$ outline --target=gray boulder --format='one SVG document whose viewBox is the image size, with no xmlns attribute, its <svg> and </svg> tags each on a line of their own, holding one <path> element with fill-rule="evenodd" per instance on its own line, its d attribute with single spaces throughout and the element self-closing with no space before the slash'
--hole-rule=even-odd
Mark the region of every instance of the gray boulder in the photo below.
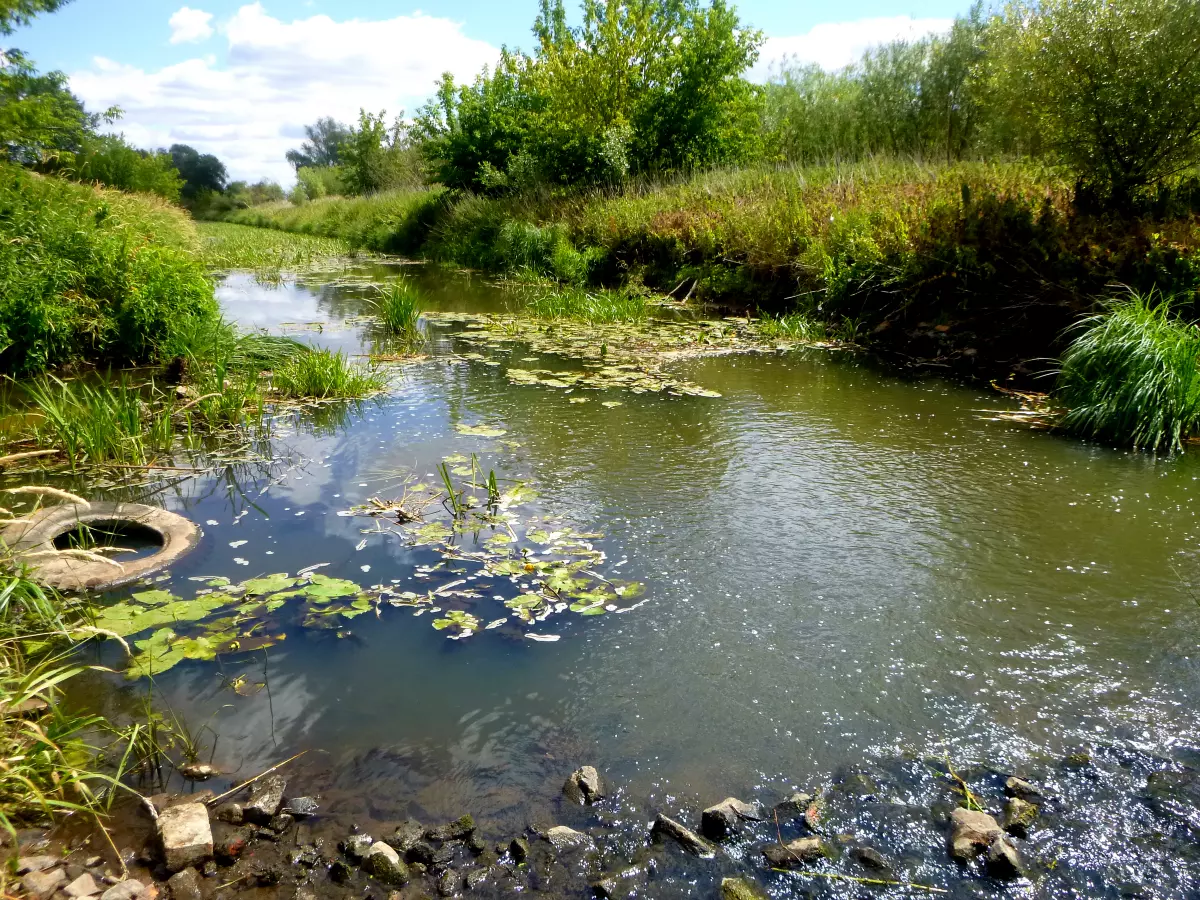
<svg viewBox="0 0 1200 900">
<path fill-rule="evenodd" d="M 157 822 L 159 836 L 167 869 L 172 872 L 177 872 L 190 866 L 202 866 L 213 854 L 213 837 L 207 809 L 201 802 L 168 807 L 160 815 Z"/>
<path fill-rule="evenodd" d="M 202 896 L 199 873 L 193 868 L 187 868 L 175 874 L 169 879 L 168 884 L 172 900 L 202 900 Z"/>
<path fill-rule="evenodd" d="M 1020 799 L 1028 803 L 1039 804 L 1045 802 L 1045 797 L 1041 790 L 1029 782 L 1015 776 L 1007 778 L 1004 788 L 1006 796 Z"/>
<path fill-rule="evenodd" d="M 410 878 L 408 868 L 400 858 L 396 850 L 387 843 L 380 841 L 371 846 L 366 856 L 364 867 L 379 880 L 387 884 L 397 885 L 406 883 Z"/>
<path fill-rule="evenodd" d="M 1039 815 L 1039 807 L 1018 797 L 1011 797 L 1006 804 L 1001 823 L 1005 831 L 1017 837 L 1026 838 L 1029 830 Z"/>
<path fill-rule="evenodd" d="M 763 848 L 763 854 L 770 867 L 783 869 L 800 868 L 833 854 L 823 839 L 819 837 L 803 837 L 786 844 L 774 843 Z"/>
<path fill-rule="evenodd" d="M 544 837 L 558 853 L 592 845 L 591 838 L 585 834 L 565 826 L 554 826 L 545 831 Z"/>
<path fill-rule="evenodd" d="M 986 867 L 989 875 L 1002 880 L 1011 880 L 1018 879 L 1024 876 L 1024 867 L 1018 851 L 1007 836 L 1002 834 L 997 834 L 989 845 L 986 858 Z"/>
<path fill-rule="evenodd" d="M 577 804 L 592 804 L 604 797 L 604 786 L 597 769 L 591 766 L 583 766 L 572 773 L 563 786 L 563 793 L 568 799 Z"/>
<path fill-rule="evenodd" d="M 680 823 L 660 813 L 657 817 L 651 829 L 651 836 L 655 838 L 667 837 L 675 841 L 687 852 L 700 857 L 711 857 L 715 855 L 716 847 Z"/>
<path fill-rule="evenodd" d="M 961 862 L 969 862 L 987 850 L 991 844 L 994 837 L 1002 833 L 1002 829 L 993 817 L 985 813 L 960 807 L 955 809 L 951 816 L 950 851 L 952 857 Z"/>
<path fill-rule="evenodd" d="M 23 876 L 21 884 L 27 895 L 35 900 L 47 900 L 59 888 L 66 885 L 67 881 L 66 873 L 61 869 L 30 872 Z"/>
<path fill-rule="evenodd" d="M 278 813 L 282 804 L 287 781 L 279 775 L 271 775 L 254 783 L 251 788 L 250 798 L 243 808 L 244 820 L 265 826 Z"/>
<path fill-rule="evenodd" d="M 764 890 L 756 884 L 744 878 L 737 878 L 725 877 L 721 883 L 721 900 L 768 900 L 768 896 Z"/>
<path fill-rule="evenodd" d="M 702 814 L 701 833 L 712 840 L 721 841 L 735 832 L 743 821 L 760 821 L 761 817 L 756 807 L 729 796 L 719 803 L 704 810 Z"/>
</svg>

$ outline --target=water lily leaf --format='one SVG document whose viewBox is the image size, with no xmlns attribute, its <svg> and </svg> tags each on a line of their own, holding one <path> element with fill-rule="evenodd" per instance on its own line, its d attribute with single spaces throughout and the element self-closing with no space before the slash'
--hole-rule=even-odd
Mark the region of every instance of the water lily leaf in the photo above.
<svg viewBox="0 0 1200 900">
<path fill-rule="evenodd" d="M 310 583 L 301 587 L 300 592 L 309 599 L 319 601 L 339 598 L 358 594 L 360 589 L 356 583 L 347 580 L 334 578 L 320 574 L 312 574 Z"/>
<path fill-rule="evenodd" d="M 418 546 L 444 542 L 453 536 L 453 530 L 443 523 L 434 521 L 424 525 L 412 532 L 415 542 Z"/>
<path fill-rule="evenodd" d="M 169 602 L 178 599 L 175 595 L 168 591 L 162 590 L 152 590 L 133 593 L 132 597 L 140 603 L 147 605 L 155 605 Z"/>
<path fill-rule="evenodd" d="M 247 596 L 253 596 L 281 591 L 291 587 L 295 584 L 297 580 L 284 573 L 278 573 L 246 581 L 242 585 Z"/>
<path fill-rule="evenodd" d="M 460 423 L 456 425 L 456 429 L 460 434 L 473 436 L 488 437 L 490 438 L 499 437 L 507 433 L 506 429 L 499 428 L 494 426 L 484 425 L 479 425 L 471 426 Z"/>
</svg>

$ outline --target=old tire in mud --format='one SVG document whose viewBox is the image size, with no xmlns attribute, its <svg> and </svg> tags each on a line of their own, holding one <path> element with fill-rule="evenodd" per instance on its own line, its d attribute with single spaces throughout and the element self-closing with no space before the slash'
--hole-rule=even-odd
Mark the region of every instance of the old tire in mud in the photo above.
<svg viewBox="0 0 1200 900">
<path fill-rule="evenodd" d="M 2 538 L 9 554 L 27 566 L 31 578 L 44 585 L 62 591 L 103 591 L 123 585 L 165 568 L 195 547 L 201 537 L 198 527 L 181 516 L 158 508 L 136 503 L 93 502 L 87 508 L 69 503 L 44 509 L 31 516 L 28 521 L 13 524 L 4 529 Z M 93 530 L 127 537 L 146 546 L 159 548 L 149 555 L 123 562 L 118 557 L 108 562 L 63 553 L 65 537 L 82 529 Z"/>
</svg>

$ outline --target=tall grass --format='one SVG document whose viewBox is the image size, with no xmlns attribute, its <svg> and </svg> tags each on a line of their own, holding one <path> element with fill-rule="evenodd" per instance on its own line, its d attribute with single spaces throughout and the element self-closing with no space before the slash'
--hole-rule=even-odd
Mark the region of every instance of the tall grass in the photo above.
<svg viewBox="0 0 1200 900">
<path fill-rule="evenodd" d="M 282 398 L 351 399 L 364 398 L 380 391 L 386 384 L 386 377 L 377 370 L 349 363 L 344 354 L 326 349 L 315 349 L 308 353 L 295 357 L 273 372 L 272 384 L 275 390 Z"/>
<path fill-rule="evenodd" d="M 195 253 L 199 243 L 193 225 L 181 211 L 152 197 L 127 195 L 31 174 L 8 163 L 0 163 L 0 372 L 25 377 L 68 362 L 139 363 L 158 361 L 178 330 L 194 321 L 215 319 L 219 312 L 211 284 Z"/>
<path fill-rule="evenodd" d="M 352 251 L 350 245 L 339 238 L 292 234 L 229 223 L 205 222 L 196 226 L 202 241 L 201 255 L 205 265 L 211 270 L 249 269 L 262 273 L 276 273 L 308 268 L 349 256 Z"/>
<path fill-rule="evenodd" d="M 518 299 L 514 311 L 547 320 L 569 319 L 593 324 L 641 321 L 647 317 L 649 309 L 645 291 L 628 286 L 617 289 L 588 289 L 571 285 L 561 286 L 541 284 L 526 284 L 515 287 Z"/>
<path fill-rule="evenodd" d="M 420 309 L 420 294 L 414 282 L 407 278 L 400 278 L 378 289 L 378 295 L 371 303 L 373 313 L 383 332 L 389 337 L 397 339 L 408 344 L 417 344 L 423 339 L 419 327 Z"/>
<path fill-rule="evenodd" d="M 1061 424 L 1069 433 L 1149 450 L 1180 449 L 1185 438 L 1196 433 L 1200 422 L 1200 328 L 1177 318 L 1172 299 L 1153 293 L 1130 292 L 1127 296 L 1109 301 L 1103 311 L 1080 322 L 1077 335 L 1064 355 L 1058 377 L 1057 398 L 1068 410 Z"/>
</svg>

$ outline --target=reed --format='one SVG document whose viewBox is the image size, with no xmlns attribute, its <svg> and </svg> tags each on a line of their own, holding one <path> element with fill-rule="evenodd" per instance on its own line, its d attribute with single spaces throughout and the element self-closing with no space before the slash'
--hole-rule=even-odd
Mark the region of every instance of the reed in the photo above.
<svg viewBox="0 0 1200 900">
<path fill-rule="evenodd" d="M 385 287 L 378 288 L 378 295 L 371 303 L 373 313 L 380 327 L 389 338 L 397 339 L 411 345 L 419 344 L 423 339 L 419 326 L 419 320 L 421 312 L 419 291 L 411 279 L 401 278 L 391 282 Z"/>
<path fill-rule="evenodd" d="M 294 357 L 273 372 L 272 385 L 279 396 L 288 399 L 361 399 L 383 390 L 387 378 L 378 370 L 349 363 L 344 354 L 326 349 L 315 349 L 310 352 Z"/>
</svg>

